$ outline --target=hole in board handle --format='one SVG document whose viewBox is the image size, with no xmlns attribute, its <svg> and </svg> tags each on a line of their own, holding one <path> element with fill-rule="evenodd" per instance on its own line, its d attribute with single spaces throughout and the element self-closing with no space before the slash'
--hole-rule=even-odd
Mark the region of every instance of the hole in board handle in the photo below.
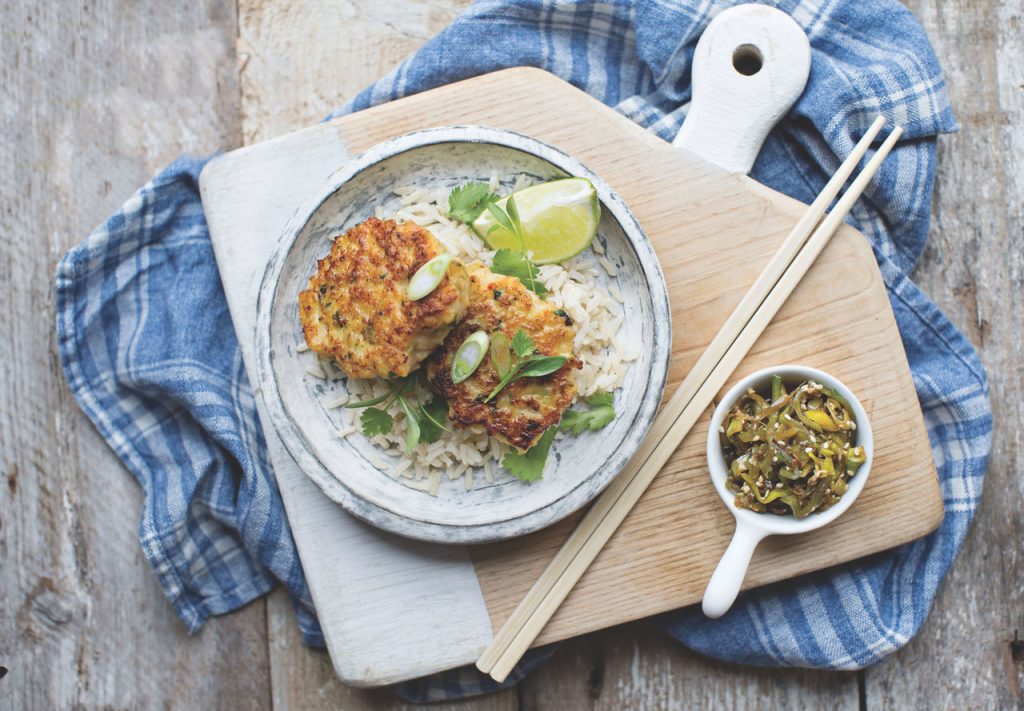
<svg viewBox="0 0 1024 711">
<path fill-rule="evenodd" d="M 741 75 L 750 76 L 757 74 L 761 69 L 763 65 L 763 55 L 757 47 L 751 44 L 743 44 L 736 48 L 733 54 L 733 66 Z"/>
</svg>

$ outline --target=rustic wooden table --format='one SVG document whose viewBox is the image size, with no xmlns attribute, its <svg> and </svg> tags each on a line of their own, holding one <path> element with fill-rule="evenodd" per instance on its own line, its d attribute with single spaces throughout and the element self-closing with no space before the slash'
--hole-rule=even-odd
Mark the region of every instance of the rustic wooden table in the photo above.
<svg viewBox="0 0 1024 711">
<path fill-rule="evenodd" d="M 469 0 L 397 0 L 374 3 L 303 0 L 218 0 L 138 4 L 119 0 L 56 3 L 16 0 L 0 4 L 1 190 L 4 229 L 0 233 L 0 452 L 0 654 L 0 708 L 403 708 L 388 692 L 348 689 L 335 680 L 327 656 L 301 646 L 288 601 L 281 592 L 211 622 L 193 638 L 175 618 L 141 553 L 136 536 L 141 500 L 140 490 L 71 399 L 59 367 L 55 344 L 52 275 L 56 260 L 157 170 L 183 152 L 203 154 L 264 139 L 315 121 L 394 65 L 452 19 Z M 911 0 L 944 64 L 962 132 L 941 141 L 930 244 L 915 278 L 977 345 L 990 374 L 996 429 L 985 495 L 972 529 L 922 631 L 905 649 L 867 671 L 846 673 L 755 669 L 709 661 L 666 639 L 651 625 L 638 623 L 568 642 L 549 664 L 514 690 L 451 706 L 464 709 L 681 708 L 1024 708 L 1024 482 L 1019 461 L 1024 455 L 1024 335 L 1024 92 L 1024 7 L 1021 2 Z"/>
</svg>

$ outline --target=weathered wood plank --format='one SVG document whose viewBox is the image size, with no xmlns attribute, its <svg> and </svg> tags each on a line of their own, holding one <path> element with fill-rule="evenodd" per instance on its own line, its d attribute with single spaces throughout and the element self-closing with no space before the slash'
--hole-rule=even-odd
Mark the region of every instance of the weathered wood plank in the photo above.
<svg viewBox="0 0 1024 711">
<path fill-rule="evenodd" d="M 615 711 L 622 709 L 668 710 L 679 709 L 826 709 L 854 711 L 858 708 L 857 674 L 853 672 L 834 674 L 795 669 L 765 669 L 726 664 L 696 654 L 676 643 L 650 623 L 640 622 L 607 630 L 565 642 L 550 662 L 520 684 L 521 708 L 533 711 L 559 711 L 563 709 L 587 709 Z"/>
<path fill-rule="evenodd" d="M 971 531 L 923 629 L 906 649 L 866 673 L 867 708 L 1001 709 L 1024 708 L 1024 645 L 1013 646 L 1015 634 L 1024 639 L 1024 561 L 1022 557 L 1024 490 L 1020 461 L 1024 455 L 1024 408 L 1020 395 L 1024 388 L 1024 343 L 1020 329 L 1024 302 L 1024 151 L 1024 43 L 1021 38 L 1024 4 L 1017 2 L 950 3 L 939 0 L 915 0 L 909 4 L 926 27 L 946 71 L 950 94 L 963 130 L 941 140 L 930 244 L 915 277 L 923 288 L 974 342 L 988 370 L 996 427 L 983 498 Z"/>
<path fill-rule="evenodd" d="M 453 20 L 456 15 L 471 4 L 471 0 L 413 0 L 327 3 L 316 0 L 238 0 L 239 14 L 238 53 L 241 67 L 242 117 L 244 143 L 249 144 L 315 123 L 387 72 Z"/>
<path fill-rule="evenodd" d="M 172 611 L 142 555 L 136 534 L 142 498 L 138 487 L 73 402 L 60 371 L 55 346 L 52 275 L 56 260 L 163 165 L 185 151 L 204 152 L 239 143 L 234 3 L 224 0 L 152 5 L 108 0 L 92 3 L 13 2 L 0 5 L 0 88 L 6 108 L 0 117 L 0 191 L 5 227 L 0 233 L 0 364 L 0 561 L 0 662 L 8 671 L 0 681 L 0 706 L 7 708 L 227 708 L 244 698 L 249 709 L 270 705 L 264 603 L 210 624 L 200 635 L 190 639 Z"/>
</svg>

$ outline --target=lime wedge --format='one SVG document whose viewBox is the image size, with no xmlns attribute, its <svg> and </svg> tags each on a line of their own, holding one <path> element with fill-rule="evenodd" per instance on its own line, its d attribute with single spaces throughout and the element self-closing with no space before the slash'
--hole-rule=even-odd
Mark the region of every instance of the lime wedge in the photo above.
<svg viewBox="0 0 1024 711">
<path fill-rule="evenodd" d="M 500 225 L 487 209 L 473 223 L 471 228 L 493 249 L 506 248 L 518 250 L 523 247 L 532 254 L 535 264 L 550 264 L 564 261 L 580 253 L 590 245 L 596 233 L 600 217 L 600 206 L 594 186 L 584 178 L 566 178 L 552 181 L 528 187 L 513 193 L 522 226 L 524 246 L 520 244 L 516 236 Z M 508 197 L 497 202 L 497 206 L 505 211 Z"/>
</svg>

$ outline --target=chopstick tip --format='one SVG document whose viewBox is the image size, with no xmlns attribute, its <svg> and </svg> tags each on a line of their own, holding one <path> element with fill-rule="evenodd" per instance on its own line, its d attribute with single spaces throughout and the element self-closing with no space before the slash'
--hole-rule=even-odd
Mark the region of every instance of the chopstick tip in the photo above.
<svg viewBox="0 0 1024 711">
<path fill-rule="evenodd" d="M 904 132 L 904 128 L 896 124 L 885 139 L 880 147 L 878 152 L 886 156 Z"/>
</svg>

